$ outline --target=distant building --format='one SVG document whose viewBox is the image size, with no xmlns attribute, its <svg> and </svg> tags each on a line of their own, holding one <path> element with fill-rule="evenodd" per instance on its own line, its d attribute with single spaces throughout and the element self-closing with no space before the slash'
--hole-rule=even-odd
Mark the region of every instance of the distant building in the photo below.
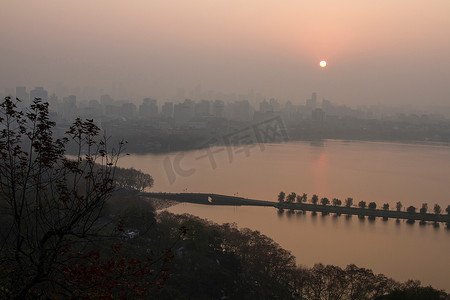
<svg viewBox="0 0 450 300">
<path fill-rule="evenodd" d="M 333 110 L 333 106 L 330 101 L 325 99 L 326 98 L 323 98 L 322 103 L 322 109 L 327 113 L 331 113 Z"/>
<path fill-rule="evenodd" d="M 259 111 L 262 113 L 273 112 L 273 108 L 271 104 L 270 104 L 265 100 L 261 102 L 260 101 L 259 107 Z"/>
<path fill-rule="evenodd" d="M 58 110 L 60 109 L 59 107 L 58 98 L 54 92 L 49 98 L 49 109 L 54 112 L 60 111 Z"/>
<path fill-rule="evenodd" d="M 165 102 L 162 107 L 161 112 L 162 117 L 167 118 L 172 118 L 174 113 L 174 106 L 173 102 Z"/>
<path fill-rule="evenodd" d="M 273 111 L 275 112 L 279 112 L 281 109 L 281 108 L 280 104 L 278 100 L 274 98 L 271 98 L 269 101 L 270 106 L 271 106 Z"/>
<path fill-rule="evenodd" d="M 213 104 L 213 114 L 216 118 L 217 117 L 223 118 L 225 114 L 225 106 L 224 101 L 220 100 L 215 100 Z"/>
<path fill-rule="evenodd" d="M 76 101 L 77 103 L 76 97 L 75 95 L 71 95 L 67 97 L 64 97 L 63 102 L 63 116 L 68 120 L 72 120 L 77 114 L 77 106 Z"/>
<path fill-rule="evenodd" d="M 210 101 L 205 100 L 201 100 L 201 101 L 195 104 L 195 116 L 207 116 L 211 114 L 211 105 Z"/>
<path fill-rule="evenodd" d="M 189 99 L 184 99 L 186 100 L 182 103 L 176 104 L 174 106 L 174 119 L 175 123 L 179 124 L 183 124 L 186 123 L 192 119 L 194 115 L 194 103 L 193 101 Z"/>
<path fill-rule="evenodd" d="M 135 104 L 130 102 L 128 102 L 121 105 L 121 116 L 126 118 L 127 119 L 131 119 L 136 118 L 137 114 L 137 108 Z"/>
<path fill-rule="evenodd" d="M 255 111 L 253 115 L 253 121 L 258 122 L 270 119 L 281 115 L 281 111 L 279 102 L 276 99 L 272 98 L 268 102 L 265 100 L 259 103 L 259 111 Z"/>
<path fill-rule="evenodd" d="M 291 124 L 293 124 L 300 120 L 301 119 L 301 115 L 298 110 L 298 108 L 293 105 L 291 101 L 287 101 L 283 110 L 283 116 L 284 120 L 285 120 Z"/>
<path fill-rule="evenodd" d="M 35 98 L 39 98 L 46 102 L 48 101 L 48 92 L 42 87 L 36 87 L 36 88 L 30 91 L 30 102 L 32 102 Z"/>
<path fill-rule="evenodd" d="M 105 115 L 111 117 L 119 116 L 121 110 L 119 106 L 111 104 L 107 104 L 106 106 L 105 104 Z"/>
<path fill-rule="evenodd" d="M 89 115 L 90 115 L 93 117 L 99 117 L 103 115 L 103 110 L 101 105 L 99 101 L 94 99 L 93 99 L 89 101 L 88 106 Z"/>
<path fill-rule="evenodd" d="M 312 94 L 312 98 L 311 99 L 307 99 L 306 102 L 306 107 L 310 109 L 315 109 L 317 106 L 317 95 L 314 91 Z"/>
<path fill-rule="evenodd" d="M 110 96 L 111 95 L 105 94 L 100 97 L 100 102 L 102 106 L 111 105 L 112 105 L 114 101 Z"/>
<path fill-rule="evenodd" d="M 143 102 L 139 107 L 139 113 L 140 117 L 145 118 L 149 118 L 153 119 L 158 117 L 158 112 L 157 99 L 146 98 L 144 100 L 143 98 Z"/>
<path fill-rule="evenodd" d="M 325 119 L 325 113 L 322 109 L 318 108 L 316 108 L 316 109 L 312 111 L 312 120 L 314 121 L 323 122 Z"/>
<path fill-rule="evenodd" d="M 238 121 L 250 121 L 252 116 L 251 115 L 251 108 L 250 104 L 247 100 L 243 100 L 241 101 L 237 101 L 231 104 L 230 110 L 231 114 L 231 119 Z"/>
</svg>

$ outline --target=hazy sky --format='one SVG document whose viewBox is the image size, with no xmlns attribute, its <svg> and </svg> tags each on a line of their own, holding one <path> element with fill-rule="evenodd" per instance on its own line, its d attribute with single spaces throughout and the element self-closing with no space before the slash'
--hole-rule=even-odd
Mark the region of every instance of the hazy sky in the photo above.
<svg viewBox="0 0 450 300">
<path fill-rule="evenodd" d="M 109 92 L 113 82 L 122 83 L 124 87 L 138 95 L 166 99 L 173 95 L 176 87 L 184 87 L 187 91 L 200 83 L 203 90 L 212 90 L 228 93 L 246 93 L 253 89 L 266 96 L 301 103 L 314 91 L 333 101 L 351 105 L 376 103 L 397 104 L 413 103 L 450 105 L 450 0 L 415 1 L 299 0 L 103 0 L 88 1 L 80 0 L 0 0 L 0 90 L 22 86 L 32 87 L 42 85 L 53 91 L 58 81 L 69 87 L 95 86 Z M 318 64 L 321 59 L 328 60 L 328 66 L 322 70 Z"/>
</svg>

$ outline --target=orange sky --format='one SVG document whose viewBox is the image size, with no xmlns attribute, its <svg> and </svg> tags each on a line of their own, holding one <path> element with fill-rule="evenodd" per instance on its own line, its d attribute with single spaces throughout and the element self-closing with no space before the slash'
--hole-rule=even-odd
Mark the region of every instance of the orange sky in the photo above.
<svg viewBox="0 0 450 300">
<path fill-rule="evenodd" d="M 267 96 L 300 103 L 313 91 L 333 101 L 349 104 L 388 103 L 415 103 L 450 104 L 450 2 L 445 0 L 437 1 L 336 1 L 214 0 L 144 0 L 122 1 L 114 0 L 76 1 L 75 0 L 3 1 L 0 13 L 0 79 L 0 91 L 20 85 L 32 86 L 43 85 L 52 91 L 59 81 L 70 87 L 96 86 L 107 92 L 113 82 L 120 82 L 138 98 L 147 96 L 164 99 L 172 97 L 176 87 L 184 87 L 188 90 L 198 84 L 205 90 L 245 93 L 253 89 Z M 328 67 L 322 71 L 317 63 L 322 59 L 328 60 Z"/>
</svg>

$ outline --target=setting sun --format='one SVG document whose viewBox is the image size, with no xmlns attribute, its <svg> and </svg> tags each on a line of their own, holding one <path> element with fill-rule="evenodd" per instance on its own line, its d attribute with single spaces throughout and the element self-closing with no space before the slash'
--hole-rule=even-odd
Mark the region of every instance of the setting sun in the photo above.
<svg viewBox="0 0 450 300">
<path fill-rule="evenodd" d="M 321 65 L 319 66 L 323 68 L 327 66 L 327 62 L 325 60 L 321 60 L 323 61 L 320 61 L 319 65 Z"/>
</svg>

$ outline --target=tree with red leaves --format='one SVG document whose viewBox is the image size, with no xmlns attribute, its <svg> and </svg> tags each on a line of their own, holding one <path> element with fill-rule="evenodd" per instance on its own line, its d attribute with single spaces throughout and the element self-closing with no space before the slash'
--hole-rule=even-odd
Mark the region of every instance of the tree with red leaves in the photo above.
<svg viewBox="0 0 450 300">
<path fill-rule="evenodd" d="M 161 286 L 168 275 L 164 264 L 171 261 L 171 252 L 165 253 L 158 258 L 163 263 L 157 263 L 152 258 L 138 259 L 131 258 L 126 252 L 120 238 L 123 233 L 123 226 L 116 226 L 114 232 L 106 234 L 106 228 L 112 228 L 101 216 L 102 209 L 115 187 L 114 175 L 117 162 L 122 154 L 122 141 L 116 149 L 108 149 L 106 137 L 100 135 L 100 131 L 93 120 L 82 120 L 78 118 L 61 138 L 55 138 L 53 132 L 55 125 L 49 118 L 48 104 L 36 98 L 27 110 L 18 109 L 17 103 L 21 100 L 7 97 L 0 103 L 0 298 L 12 298 L 16 299 L 61 297 L 68 298 L 101 298 L 105 299 L 134 296 L 143 296 L 151 286 Z M 105 243 L 105 234 L 110 239 Z M 67 149 L 72 149 L 69 156 Z"/>
</svg>

